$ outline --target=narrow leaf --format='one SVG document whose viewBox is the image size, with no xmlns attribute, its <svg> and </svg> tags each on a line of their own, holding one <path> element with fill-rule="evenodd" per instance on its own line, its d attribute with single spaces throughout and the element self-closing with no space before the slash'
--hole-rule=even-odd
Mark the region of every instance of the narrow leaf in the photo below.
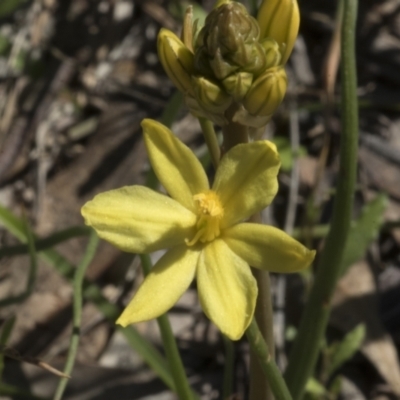
<svg viewBox="0 0 400 400">
<path fill-rule="evenodd" d="M 347 361 L 352 358 L 354 354 L 358 351 L 361 346 L 366 334 L 366 329 L 364 324 L 359 324 L 351 331 L 350 331 L 338 345 L 334 347 L 334 352 L 331 357 L 331 362 L 327 370 L 327 376 L 331 377 L 330 376 Z"/>
<path fill-rule="evenodd" d="M 376 238 L 383 222 L 383 214 L 387 204 L 387 198 L 385 194 L 381 194 L 364 206 L 361 215 L 357 220 L 353 221 L 346 244 L 341 267 L 341 274 L 343 275 L 351 265 L 362 258 L 371 242 Z"/>
</svg>

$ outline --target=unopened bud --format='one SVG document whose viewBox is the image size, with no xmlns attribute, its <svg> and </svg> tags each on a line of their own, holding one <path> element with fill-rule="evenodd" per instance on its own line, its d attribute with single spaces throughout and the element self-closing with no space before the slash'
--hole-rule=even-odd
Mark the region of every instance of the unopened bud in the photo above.
<svg viewBox="0 0 400 400">
<path fill-rule="evenodd" d="M 257 19 L 260 29 L 260 36 L 262 39 L 268 37 L 274 39 L 278 44 L 281 50 L 282 58 L 282 65 L 286 63 L 291 53 L 298 33 L 300 18 L 297 0 L 263 0 L 258 12 Z"/>
<path fill-rule="evenodd" d="M 214 5 L 213 8 L 214 9 L 216 9 L 225 4 L 226 4 L 232 3 L 232 0 L 217 0 Z"/>
<path fill-rule="evenodd" d="M 158 36 L 158 41 L 157 45 L 159 58 L 168 76 L 179 90 L 183 93 L 194 95 L 194 92 L 192 87 L 191 74 L 193 73 L 194 65 L 194 56 L 192 53 L 174 33 L 166 29 L 161 29 Z"/>
<path fill-rule="evenodd" d="M 203 77 L 192 77 L 192 81 L 194 90 L 194 94 L 196 99 L 199 104 L 204 110 L 209 111 L 213 113 L 222 113 L 228 108 L 232 101 L 232 98 L 221 88 L 216 84 L 209 80 Z"/>
<path fill-rule="evenodd" d="M 222 81 L 222 85 L 223 85 L 227 93 L 231 95 L 236 102 L 238 102 L 242 100 L 251 86 L 253 79 L 253 74 L 245 72 L 239 72 L 241 73 L 236 73 L 229 76 Z"/>
<path fill-rule="evenodd" d="M 245 7 L 240 3 L 233 1 L 221 1 L 218 4 L 207 17 L 205 23 L 196 40 L 195 50 L 196 55 L 196 72 L 200 75 L 210 76 L 207 65 L 212 69 L 212 76 L 219 80 L 224 79 L 239 69 L 243 71 L 255 74 L 260 74 L 265 68 L 265 54 L 264 50 L 258 41 L 260 34 L 259 27 L 256 19 L 249 15 Z"/>
<path fill-rule="evenodd" d="M 287 87 L 287 77 L 283 67 L 272 67 L 256 79 L 248 91 L 243 101 L 243 104 L 246 110 L 253 116 L 268 116 L 273 114 L 273 113 L 283 100 Z"/>
<path fill-rule="evenodd" d="M 222 55 L 220 49 L 217 49 L 215 54 L 213 58 L 209 59 L 208 61 L 213 73 L 217 79 L 223 79 L 229 75 L 237 70 L 238 70 L 239 66 L 226 61 Z"/>
<path fill-rule="evenodd" d="M 187 7 L 183 21 L 183 24 L 181 36 L 182 41 L 187 48 L 193 53 L 193 5 L 192 7 L 191 5 Z"/>
<path fill-rule="evenodd" d="M 274 39 L 270 38 L 266 38 L 261 41 L 261 45 L 263 48 L 265 52 L 266 64 L 266 69 L 276 66 L 278 66 L 281 62 L 281 56 L 280 49 L 278 44 Z"/>
</svg>

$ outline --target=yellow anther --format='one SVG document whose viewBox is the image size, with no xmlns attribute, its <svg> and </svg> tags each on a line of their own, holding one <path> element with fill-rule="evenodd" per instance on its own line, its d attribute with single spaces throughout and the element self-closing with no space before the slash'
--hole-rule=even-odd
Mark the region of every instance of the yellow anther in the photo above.
<svg viewBox="0 0 400 400">
<path fill-rule="evenodd" d="M 198 211 L 198 217 L 196 225 L 196 234 L 190 241 L 186 239 L 186 244 L 191 247 L 199 241 L 203 243 L 212 241 L 213 240 L 220 235 L 220 222 L 223 215 L 223 208 L 217 194 L 211 190 L 206 192 L 200 193 L 194 196 L 194 198 Z"/>
</svg>

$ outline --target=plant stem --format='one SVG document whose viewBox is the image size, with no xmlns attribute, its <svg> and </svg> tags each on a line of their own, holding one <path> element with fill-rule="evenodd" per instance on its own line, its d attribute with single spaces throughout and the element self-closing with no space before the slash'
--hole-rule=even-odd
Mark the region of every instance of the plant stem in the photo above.
<svg viewBox="0 0 400 400">
<path fill-rule="evenodd" d="M 263 372 L 268 378 L 269 384 L 276 400 L 291 400 L 292 398 L 284 380 L 269 350 L 268 346 L 264 340 L 256 322 L 254 318 L 246 332 L 247 337 L 253 352 L 257 356 L 257 360 Z"/>
<path fill-rule="evenodd" d="M 223 339 L 225 351 L 224 372 L 223 383 L 223 387 L 222 400 L 229 399 L 232 393 L 233 385 L 234 363 L 234 343 L 227 337 L 223 334 Z"/>
<path fill-rule="evenodd" d="M 331 227 L 319 263 L 314 285 L 307 303 L 297 336 L 290 356 L 289 365 L 285 375 L 290 390 L 294 400 L 301 400 L 307 380 L 312 376 L 328 320 L 332 295 L 339 277 L 342 257 L 349 231 L 352 213 L 356 174 L 358 134 L 358 108 L 356 92 L 355 37 L 355 32 L 357 9 L 357 0 L 342 0 L 344 4 L 341 44 L 342 55 L 341 60 L 341 108 L 342 132 L 340 148 L 340 167 Z"/>
<path fill-rule="evenodd" d="M 211 160 L 215 169 L 217 169 L 221 155 L 219 144 L 215 132 L 214 127 L 212 122 L 205 118 L 199 117 L 198 119 L 201 126 L 204 137 L 210 154 Z"/>
<path fill-rule="evenodd" d="M 270 287 L 270 279 L 269 272 L 254 268 L 251 270 L 257 282 L 258 290 L 258 295 L 256 303 L 255 316 L 256 321 L 268 348 L 270 357 L 274 360 L 275 354 L 275 349 L 273 331 L 273 314 L 272 299 Z M 250 374 L 251 378 L 250 385 L 250 400 L 269 399 L 273 398 L 269 383 L 265 378 L 264 371 L 261 367 L 257 356 L 252 349 L 250 361 Z M 259 213 L 250 218 L 251 222 L 261 223 L 261 214 Z"/>
<path fill-rule="evenodd" d="M 89 242 L 87 246 L 86 251 L 81 261 L 76 270 L 73 285 L 73 330 L 70 342 L 68 354 L 65 366 L 63 371 L 66 375 L 70 375 L 74 365 L 79 343 L 82 312 L 83 294 L 83 283 L 86 271 L 95 254 L 99 240 L 97 234 L 92 230 L 89 237 Z M 57 387 L 53 400 L 60 400 L 62 397 L 68 382 L 68 378 L 61 378 Z"/>
<path fill-rule="evenodd" d="M 258 294 L 255 312 L 255 317 L 264 339 L 268 345 L 272 354 L 274 354 L 273 332 L 272 315 L 273 315 L 270 290 L 270 282 L 268 272 L 256 269 L 252 269 L 253 274 L 257 282 L 258 288 Z M 271 392 L 263 371 L 258 361 L 258 356 L 251 350 L 250 357 L 250 400 L 268 400 L 272 399 Z M 248 142 L 248 127 L 233 122 L 232 118 L 236 110 L 233 106 L 227 112 L 228 125 L 224 126 L 222 130 L 223 134 L 223 151 L 226 152 L 237 144 Z M 261 214 L 256 214 L 250 219 L 254 222 L 261 222 Z"/>
<path fill-rule="evenodd" d="M 196 399 L 189 385 L 184 368 L 174 336 L 171 327 L 167 314 L 162 314 L 157 320 L 161 334 L 164 348 L 170 368 L 171 374 L 174 380 L 176 392 L 180 400 L 187 400 Z M 150 273 L 152 266 L 151 260 L 149 254 L 141 254 L 140 257 L 144 274 L 146 276 Z"/>
<path fill-rule="evenodd" d="M 60 243 L 79 236 L 88 236 L 91 230 L 88 226 L 75 226 L 54 233 L 49 236 L 45 238 L 34 240 L 34 246 L 37 253 L 41 251 L 55 246 Z M 17 255 L 25 254 L 29 252 L 29 246 L 25 244 L 20 245 L 4 246 L 0 249 L 0 259 L 3 257 L 9 257 Z"/>
</svg>

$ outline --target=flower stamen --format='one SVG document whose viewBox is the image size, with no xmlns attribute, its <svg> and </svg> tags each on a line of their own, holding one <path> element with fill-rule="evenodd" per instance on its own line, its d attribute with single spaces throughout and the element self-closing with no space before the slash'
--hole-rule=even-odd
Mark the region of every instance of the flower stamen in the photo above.
<svg viewBox="0 0 400 400">
<path fill-rule="evenodd" d="M 206 192 L 200 193 L 193 197 L 197 207 L 198 218 L 196 224 L 196 234 L 190 241 L 186 240 L 187 246 L 192 246 L 199 241 L 203 243 L 212 241 L 213 240 L 220 235 L 220 222 L 223 216 L 224 211 L 217 194 L 212 190 Z"/>
</svg>

